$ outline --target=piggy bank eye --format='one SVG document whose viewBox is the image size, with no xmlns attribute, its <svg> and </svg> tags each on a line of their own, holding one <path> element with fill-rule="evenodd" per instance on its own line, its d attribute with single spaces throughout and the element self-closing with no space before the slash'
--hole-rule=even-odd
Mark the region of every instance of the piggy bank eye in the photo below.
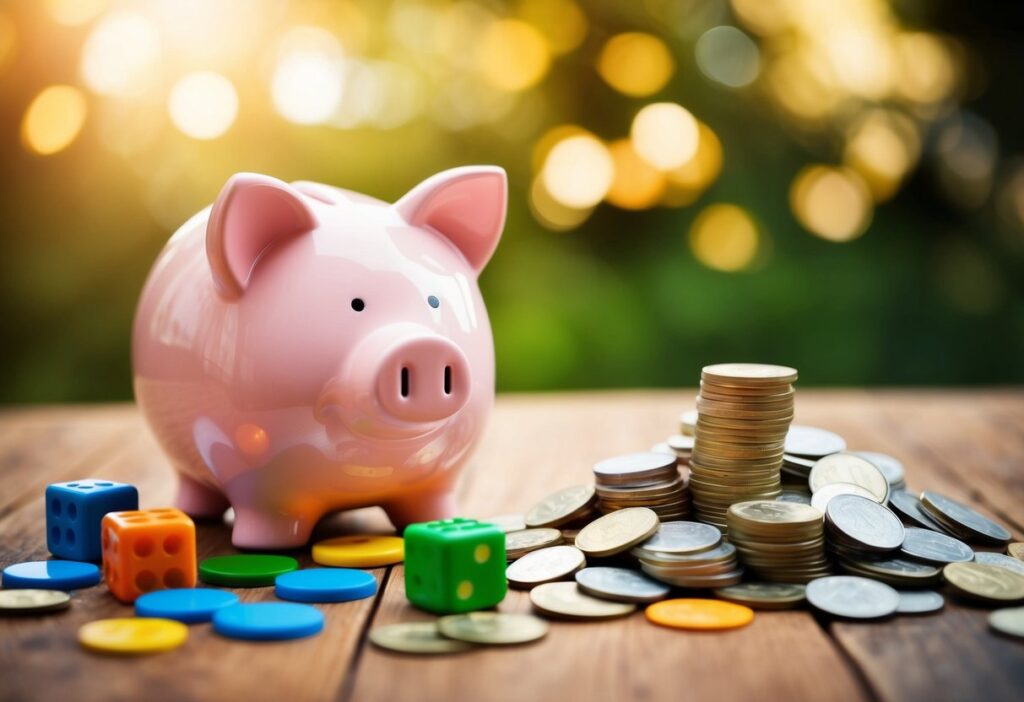
<svg viewBox="0 0 1024 702">
<path fill-rule="evenodd" d="M 439 299 L 435 295 L 430 295 L 427 299 L 428 303 L 431 307 L 435 309 L 439 307 L 440 303 Z"/>
<path fill-rule="evenodd" d="M 365 306 L 364 301 L 360 298 L 354 298 L 351 302 L 351 306 L 354 311 L 360 312 L 364 310 Z"/>
</svg>

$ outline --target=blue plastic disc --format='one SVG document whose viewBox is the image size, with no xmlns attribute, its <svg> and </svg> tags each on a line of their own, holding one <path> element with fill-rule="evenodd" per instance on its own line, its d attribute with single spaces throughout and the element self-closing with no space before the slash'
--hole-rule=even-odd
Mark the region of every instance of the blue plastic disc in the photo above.
<svg viewBox="0 0 1024 702">
<path fill-rule="evenodd" d="M 275 579 L 275 593 L 279 598 L 292 601 L 325 603 L 351 601 L 373 596 L 377 589 L 377 581 L 371 573 L 362 570 L 343 568 L 313 568 L 282 574 Z"/>
<path fill-rule="evenodd" d="M 324 616 L 320 611 L 310 605 L 289 603 L 265 603 L 240 604 L 220 609 L 214 613 L 212 621 L 214 630 L 221 635 L 233 638 L 252 640 L 280 640 L 301 638 L 319 633 L 324 627 Z"/>
<path fill-rule="evenodd" d="M 60 560 L 25 562 L 11 565 L 3 570 L 2 581 L 3 588 L 35 588 L 68 591 L 97 585 L 100 580 L 100 569 L 94 564 L 81 562 Z"/>
<path fill-rule="evenodd" d="M 217 610 L 239 603 L 239 598 L 233 593 L 221 590 L 202 588 L 186 588 L 155 591 L 140 596 L 135 603 L 136 616 L 163 618 L 170 619 L 185 623 L 196 623 L 210 621 Z"/>
</svg>

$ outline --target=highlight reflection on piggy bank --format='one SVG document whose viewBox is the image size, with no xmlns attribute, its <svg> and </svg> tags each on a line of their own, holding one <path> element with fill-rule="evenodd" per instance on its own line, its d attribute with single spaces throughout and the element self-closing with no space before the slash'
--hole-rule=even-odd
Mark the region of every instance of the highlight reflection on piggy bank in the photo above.
<svg viewBox="0 0 1024 702">
<path fill-rule="evenodd" d="M 138 305 L 133 338 L 134 390 L 142 411 L 180 476 L 178 506 L 194 516 L 218 516 L 230 505 L 235 509 L 233 544 L 253 549 L 304 545 L 318 519 L 330 511 L 381 504 L 396 526 L 454 515 L 454 481 L 484 428 L 494 395 L 494 360 L 490 323 L 476 281 L 499 241 L 506 213 L 507 183 L 502 168 L 460 167 L 430 177 L 392 205 L 357 193 L 308 182 L 288 184 L 267 176 L 243 173 L 231 177 L 212 206 L 195 215 L 173 235 L 152 269 Z"/>
</svg>

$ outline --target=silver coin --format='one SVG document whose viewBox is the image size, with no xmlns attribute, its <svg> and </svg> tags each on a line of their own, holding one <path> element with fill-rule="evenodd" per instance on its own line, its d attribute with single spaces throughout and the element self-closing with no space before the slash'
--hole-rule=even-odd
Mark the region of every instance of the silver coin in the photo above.
<svg viewBox="0 0 1024 702">
<path fill-rule="evenodd" d="M 905 527 L 905 538 L 900 548 L 904 555 L 933 563 L 945 564 L 955 562 L 968 562 L 975 558 L 974 551 L 965 543 L 955 538 L 931 530 L 914 527 Z"/>
<path fill-rule="evenodd" d="M 1019 574 L 1024 575 L 1024 562 L 1006 555 L 995 553 L 980 551 L 975 553 L 974 560 L 979 563 L 1003 568 Z"/>
<path fill-rule="evenodd" d="M 880 551 L 890 551 L 899 548 L 904 538 L 904 527 L 898 518 L 887 508 L 869 499 L 855 495 L 838 495 L 829 502 L 826 513 L 829 523 L 846 537 L 856 543 L 868 549 Z"/>
<path fill-rule="evenodd" d="M 862 486 L 851 483 L 841 483 L 829 483 L 814 493 L 810 501 L 811 505 L 823 513 L 826 511 L 828 503 L 835 497 L 842 494 L 847 494 L 858 495 L 877 502 L 876 496 Z"/>
<path fill-rule="evenodd" d="M 630 553 L 637 558 L 654 562 L 668 564 L 682 564 L 727 561 L 735 557 L 736 549 L 732 543 L 722 543 L 712 549 L 693 553 L 665 553 L 645 551 L 638 547 L 633 549 Z"/>
<path fill-rule="evenodd" d="M 69 593 L 63 591 L 40 589 L 5 589 L 0 591 L 0 613 L 17 613 L 21 614 L 50 612 L 68 608 L 71 598 Z"/>
<path fill-rule="evenodd" d="M 915 590 L 911 591 L 898 591 L 899 601 L 897 613 L 902 614 L 920 614 L 934 612 L 943 608 L 945 601 L 941 594 L 933 591 L 921 590 Z"/>
<path fill-rule="evenodd" d="M 618 478 L 651 474 L 657 474 L 663 471 L 671 471 L 676 465 L 676 459 L 674 455 L 670 456 L 665 454 L 648 452 L 622 455 L 600 461 L 594 466 L 593 471 L 596 476 Z"/>
<path fill-rule="evenodd" d="M 508 566 L 506 576 L 510 585 L 525 588 L 544 583 L 566 578 L 585 566 L 585 555 L 574 546 L 561 545 L 540 549 L 528 553 Z"/>
<path fill-rule="evenodd" d="M 945 528 L 931 517 L 923 508 L 917 496 L 906 490 L 895 490 L 890 493 L 888 505 L 893 511 L 905 521 L 919 527 L 945 533 Z"/>
<path fill-rule="evenodd" d="M 676 456 L 675 452 L 667 442 L 660 442 L 653 445 L 649 450 L 650 453 L 658 453 L 672 456 Z"/>
<path fill-rule="evenodd" d="M 903 558 L 896 557 L 891 558 L 863 560 L 851 559 L 851 563 L 857 567 L 883 575 L 888 575 L 903 580 L 929 580 L 938 578 L 941 573 L 941 569 L 933 565 L 910 560 Z"/>
<path fill-rule="evenodd" d="M 920 496 L 923 507 L 935 518 L 948 524 L 952 523 L 972 537 L 985 541 L 1002 544 L 1010 541 L 1011 535 L 1008 530 L 969 507 L 937 493 L 925 491 Z"/>
<path fill-rule="evenodd" d="M 715 527 L 707 524 L 689 521 L 670 521 L 661 523 L 656 533 L 638 546 L 638 548 L 657 553 L 691 553 L 710 549 L 721 543 L 722 533 Z"/>
<path fill-rule="evenodd" d="M 784 502 L 788 502 L 811 505 L 811 497 L 808 493 L 789 490 L 783 490 L 775 499 L 777 501 Z"/>
<path fill-rule="evenodd" d="M 809 426 L 797 425 L 791 425 L 785 440 L 785 453 L 798 456 L 819 458 L 834 453 L 846 450 L 846 442 L 839 435 L 827 430 Z"/>
<path fill-rule="evenodd" d="M 610 567 L 589 567 L 576 572 L 575 578 L 580 590 L 595 597 L 623 602 L 643 603 L 659 601 L 669 594 L 669 588 L 638 571 L 624 568 Z"/>
<path fill-rule="evenodd" d="M 829 576 L 811 581 L 806 588 L 806 596 L 809 603 L 818 610 L 840 617 L 854 619 L 876 619 L 892 615 L 897 611 L 900 599 L 897 591 L 888 585 L 866 578 L 855 576 Z"/>
<path fill-rule="evenodd" d="M 786 609 L 798 606 L 805 601 L 806 587 L 801 584 L 793 584 L 769 582 L 747 582 L 723 588 L 716 589 L 714 593 L 718 598 L 738 603 L 756 609 Z"/>
<path fill-rule="evenodd" d="M 992 612 L 989 616 L 989 624 L 992 628 L 1001 633 L 1007 635 L 1020 638 L 1024 638 L 1024 607 L 1016 607 L 1000 609 Z"/>
<path fill-rule="evenodd" d="M 851 453 L 867 460 L 875 465 L 882 473 L 893 488 L 905 484 L 905 471 L 902 463 L 897 459 L 886 454 L 869 451 L 853 451 Z"/>
</svg>

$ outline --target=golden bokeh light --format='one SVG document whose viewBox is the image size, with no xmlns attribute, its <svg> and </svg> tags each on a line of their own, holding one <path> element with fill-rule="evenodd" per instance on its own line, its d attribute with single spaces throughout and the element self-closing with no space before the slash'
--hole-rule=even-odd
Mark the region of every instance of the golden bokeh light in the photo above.
<svg viewBox="0 0 1024 702">
<path fill-rule="evenodd" d="M 833 83 L 827 70 L 821 63 L 796 54 L 786 54 L 775 59 L 767 72 L 768 85 L 774 98 L 785 111 L 797 119 L 812 121 L 822 119 L 831 113 L 840 103 L 842 96 Z"/>
<path fill-rule="evenodd" d="M 920 139 L 914 122 L 903 114 L 879 109 L 866 113 L 849 131 L 843 157 L 844 163 L 859 173 L 867 184 L 876 203 L 886 200 L 894 195 L 911 169 L 916 165 L 920 149 Z"/>
<path fill-rule="evenodd" d="M 895 47 L 898 63 L 898 80 L 896 84 L 897 91 L 906 98 L 914 102 L 924 104 L 939 102 L 949 98 L 955 92 L 958 80 L 958 69 L 951 50 L 947 42 L 934 35 L 921 32 L 907 32 L 896 36 Z"/>
<path fill-rule="evenodd" d="M 511 92 L 522 91 L 539 83 L 547 73 L 551 62 L 551 51 L 543 35 L 528 23 L 515 19 L 500 19 L 491 23 L 485 31 L 478 48 L 477 57 L 480 72 L 489 83 L 499 89 Z"/>
<path fill-rule="evenodd" d="M 752 31 L 760 35 L 773 35 L 783 32 L 791 20 L 790 9 L 797 9 L 791 0 L 731 0 L 732 9 L 736 16 Z"/>
<path fill-rule="evenodd" d="M 614 36 L 605 44 L 597 61 L 597 69 L 601 77 L 612 87 L 623 94 L 634 97 L 646 97 L 662 89 L 672 76 L 675 70 L 675 62 L 668 48 L 662 40 L 652 35 L 638 32 L 629 32 Z"/>
<path fill-rule="evenodd" d="M 636 152 L 646 161 L 659 170 L 668 171 L 682 166 L 695 155 L 699 140 L 699 129 L 697 121 L 689 111 L 676 103 L 655 103 L 646 106 L 639 111 L 632 122 L 630 135 Z"/>
<path fill-rule="evenodd" d="M 187 75 L 176 82 L 171 91 L 168 102 L 168 110 L 172 121 L 179 130 L 190 137 L 201 140 L 213 139 L 222 135 L 234 123 L 238 110 L 238 98 L 234 87 L 228 79 L 219 73 L 207 71 L 199 71 Z"/>
<path fill-rule="evenodd" d="M 837 242 L 849 241 L 862 235 L 870 223 L 873 213 L 873 206 L 868 188 L 858 174 L 850 169 L 821 165 L 811 165 L 800 171 L 792 183 L 790 191 L 790 205 L 796 217 L 803 227 L 812 233 L 824 239 Z"/>
<path fill-rule="evenodd" d="M 608 149 L 599 139 L 589 134 L 580 134 L 563 139 L 549 151 L 541 172 L 544 188 L 557 202 L 569 208 L 584 209 L 596 206 L 608 193 L 614 177 L 614 164 Z"/>
<path fill-rule="evenodd" d="M 579 208 L 567 207 L 553 198 L 546 188 L 542 177 L 538 176 L 532 181 L 529 198 L 529 206 L 534 218 L 546 228 L 556 231 L 565 231 L 576 228 L 584 222 L 592 214 L 593 208 Z"/>
<path fill-rule="evenodd" d="M 756 44 L 743 32 L 733 26 L 718 26 L 710 29 L 700 36 L 695 47 L 695 56 L 698 67 L 705 76 L 714 81 L 731 88 L 739 88 L 747 86 L 757 78 L 760 70 L 760 52 Z"/>
<path fill-rule="evenodd" d="M 343 50 L 336 37 L 325 29 L 312 26 L 301 26 L 290 29 L 281 41 L 278 60 L 272 79 L 271 92 L 274 107 L 281 116 L 295 124 L 318 124 L 328 121 L 341 104 L 344 80 Z"/>
<path fill-rule="evenodd" d="M 155 83 L 157 75 L 156 66 L 159 58 L 161 43 L 158 29 L 150 19 L 139 13 L 125 11 L 108 14 L 96 24 L 87 38 L 82 50 L 81 73 L 88 87 L 99 94 L 123 95 L 141 92 Z"/>
<path fill-rule="evenodd" d="M 693 157 L 680 167 L 667 172 L 667 186 L 661 204 L 673 207 L 681 207 L 692 203 L 718 178 L 722 169 L 724 156 L 721 143 L 714 131 L 702 122 L 698 122 L 699 133 L 697 149 Z"/>
<path fill-rule="evenodd" d="M 760 237 L 758 227 L 751 216 L 742 208 L 734 204 L 718 203 L 704 208 L 694 221 L 689 232 L 689 245 L 698 261 L 713 269 L 726 272 L 736 272 L 749 267 L 754 261 L 758 251 Z"/>
<path fill-rule="evenodd" d="M 609 203 L 623 209 L 632 210 L 645 209 L 656 205 L 666 189 L 666 178 L 663 174 L 637 155 L 629 139 L 619 139 L 608 146 L 614 165 L 614 178 L 605 198 Z"/>
<path fill-rule="evenodd" d="M 520 18 L 537 28 L 545 37 L 554 55 L 563 55 L 576 49 L 584 40 L 588 31 L 588 20 L 581 8 L 571 0 L 524 0 L 519 3 L 518 14 Z"/>
<path fill-rule="evenodd" d="M 542 170 L 549 153 L 558 143 L 572 136 L 583 135 L 591 135 L 587 130 L 577 125 L 569 124 L 555 126 L 545 132 L 535 144 L 531 153 L 531 162 L 533 171 L 538 172 Z"/>
<path fill-rule="evenodd" d="M 78 26 L 93 20 L 106 9 L 109 0 L 45 0 L 45 6 L 48 13 L 57 23 L 68 26 Z"/>
<path fill-rule="evenodd" d="M 74 141 L 83 127 L 87 113 L 87 104 L 84 96 L 80 90 L 72 86 L 64 85 L 54 85 L 46 88 L 35 97 L 27 108 L 21 123 L 21 136 L 24 146 L 30 150 L 41 155 L 48 155 L 56 153 L 64 149 Z"/>
</svg>

